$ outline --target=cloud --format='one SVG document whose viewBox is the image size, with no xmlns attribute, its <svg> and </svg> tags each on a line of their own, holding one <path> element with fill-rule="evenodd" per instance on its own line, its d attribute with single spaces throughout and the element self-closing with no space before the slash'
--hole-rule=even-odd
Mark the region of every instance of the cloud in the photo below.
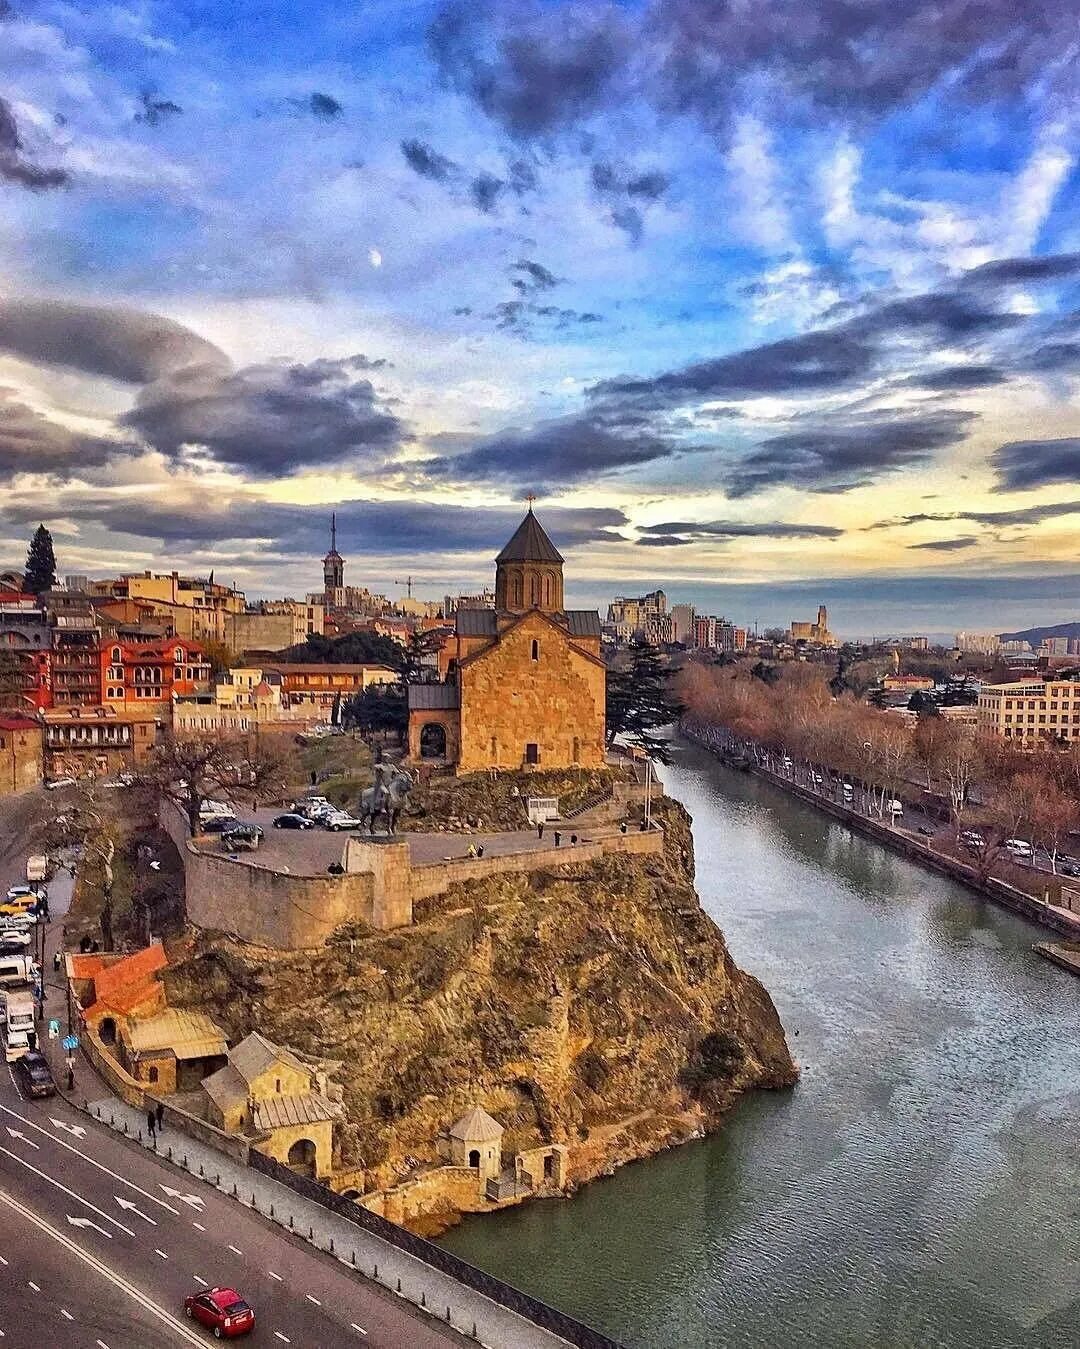
<svg viewBox="0 0 1080 1349">
<path fill-rule="evenodd" d="M 746 538 L 793 539 L 802 540 L 819 538 L 831 540 L 842 536 L 844 531 L 839 527 L 782 522 L 752 522 L 714 521 L 710 522 L 668 522 L 639 527 L 637 544 L 647 546 L 679 546 L 701 541 L 718 541 L 723 542 Z"/>
<path fill-rule="evenodd" d="M 89 467 L 100 467 L 118 456 L 132 453 L 132 445 L 74 431 L 48 418 L 19 400 L 15 390 L 0 386 L 0 479 L 7 481 L 19 474 L 45 475 L 68 478 Z"/>
<path fill-rule="evenodd" d="M 845 419 L 838 417 L 766 440 L 728 466 L 724 474 L 724 489 L 736 499 L 778 486 L 796 487 L 815 492 L 851 489 L 890 472 L 924 463 L 932 453 L 962 439 L 974 418 L 974 413 L 939 408 L 929 413 L 901 413 L 891 410 Z"/>
<path fill-rule="evenodd" d="M 1000 484 L 1008 490 L 1028 490 L 1056 483 L 1080 483 L 1080 437 L 1068 437 L 1058 439 L 1009 442 L 999 447 L 990 457 L 990 464 L 996 470 Z"/>
<path fill-rule="evenodd" d="M 923 523 L 938 522 L 968 521 L 984 525 L 1004 528 L 1040 523 L 1046 520 L 1080 513 L 1080 500 L 1071 502 L 1053 503 L 1027 507 L 990 511 L 964 510 L 930 513 L 915 513 L 876 522 L 864 527 L 867 532 L 887 528 L 901 528 Z"/>
<path fill-rule="evenodd" d="M 320 120 L 327 121 L 334 121 L 343 114 L 343 105 L 335 98 L 323 92 L 313 91 L 308 101 L 308 106 L 313 116 Z"/>
<path fill-rule="evenodd" d="M 40 364 L 62 366 L 127 383 L 144 384 L 185 367 L 198 365 L 221 370 L 230 368 L 229 360 L 217 347 L 185 327 L 165 317 L 131 309 L 60 302 L 0 299 L 0 350 Z"/>
<path fill-rule="evenodd" d="M 962 551 L 976 545 L 980 542 L 976 536 L 960 536 L 947 539 L 906 545 L 908 549 L 914 551 L 924 550 L 942 552 Z"/>
<path fill-rule="evenodd" d="M 602 321 L 602 316 L 592 311 L 581 311 L 549 304 L 543 305 L 522 299 L 498 303 L 488 316 L 494 320 L 496 328 L 525 338 L 532 335 L 536 320 L 550 321 L 555 331 L 561 331 L 576 325 L 591 325 Z"/>
<path fill-rule="evenodd" d="M 1012 257 L 996 260 L 968 270 L 962 276 L 960 282 L 962 286 L 989 286 L 997 288 L 1020 284 L 1026 284 L 1066 279 L 1080 274 L 1080 253 L 1061 254 L 1030 257 Z"/>
<path fill-rule="evenodd" d="M 429 30 L 429 41 L 439 72 L 450 85 L 472 97 L 508 133 L 521 139 L 550 134 L 603 107 L 630 50 L 630 26 L 613 7 L 585 5 L 549 10 L 535 3 L 493 4 L 478 0 L 454 0 L 440 11 Z"/>
<path fill-rule="evenodd" d="M 475 177 L 470 184 L 470 195 L 478 210 L 485 214 L 491 213 L 495 208 L 500 197 L 506 188 L 506 182 L 489 173 L 483 172 Z"/>
<path fill-rule="evenodd" d="M 141 98 L 141 111 L 135 115 L 135 121 L 154 127 L 161 125 L 173 117 L 180 115 L 183 110 L 179 105 L 171 100 L 157 97 L 147 91 L 143 91 Z"/>
<path fill-rule="evenodd" d="M 523 258 L 514 263 L 510 269 L 512 276 L 511 284 L 521 293 L 549 290 L 559 284 L 559 279 L 549 269 L 534 261 Z"/>
<path fill-rule="evenodd" d="M 439 183 L 447 183 L 453 181 L 460 173 L 459 166 L 453 161 L 436 151 L 432 146 L 418 139 L 408 139 L 401 142 L 401 151 L 409 166 L 420 176 Z"/>
<path fill-rule="evenodd" d="M 225 548 L 244 544 L 270 554 L 304 558 L 318 557 L 325 549 L 331 505 L 296 505 L 262 500 L 247 493 L 210 492 L 194 488 L 164 496 L 140 495 L 138 502 L 116 494 L 81 493 L 52 512 L 77 525 L 95 524 L 117 534 L 153 539 L 167 549 Z M 390 554 L 412 556 L 429 553 L 436 538 L 440 553 L 488 552 L 493 558 L 520 522 L 523 509 L 482 509 L 431 502 L 352 499 L 333 503 L 337 518 L 339 548 L 346 556 Z M 543 524 L 560 547 L 568 550 L 618 537 L 614 532 L 628 523 L 623 511 L 612 508 L 550 508 L 542 511 Z M 37 521 L 43 510 L 43 501 L 6 502 L 0 511 L 15 524 Z"/>
<path fill-rule="evenodd" d="M 663 197 L 671 184 L 667 174 L 660 170 L 632 171 L 608 161 L 597 161 L 592 164 L 591 179 L 594 192 L 606 205 L 610 222 L 625 232 L 634 243 L 639 243 L 645 226 L 641 206 L 653 203 Z"/>
<path fill-rule="evenodd" d="M 140 434 L 153 447 L 171 459 L 181 459 L 192 449 L 203 449 L 216 460 L 260 477 L 291 473 L 313 465 L 372 463 L 400 445 L 405 434 L 401 421 L 382 407 L 370 381 L 359 376 L 373 364 L 361 356 L 336 360 L 321 359 L 307 364 L 282 362 L 257 364 L 235 371 L 196 366 L 181 369 L 141 389 L 134 408 L 119 420 L 121 425 Z"/>
<path fill-rule="evenodd" d="M 943 392 L 994 387 L 1006 382 L 1009 377 L 1006 371 L 994 366 L 958 365 L 943 368 L 925 373 L 912 375 L 907 382 L 934 391 Z"/>
<path fill-rule="evenodd" d="M 68 172 L 60 168 L 44 168 L 24 156 L 22 144 L 14 114 L 9 103 L 0 97 L 0 180 L 34 191 L 47 191 L 66 185 L 70 179 Z"/>
<path fill-rule="evenodd" d="M 531 428 L 511 428 L 484 439 L 460 454 L 425 461 L 421 468 L 432 477 L 455 481 L 505 482 L 520 490 L 554 490 L 566 483 L 591 479 L 612 471 L 670 457 L 678 447 L 673 440 L 642 426 L 612 425 L 599 416 L 586 414 L 544 421 Z"/>
</svg>

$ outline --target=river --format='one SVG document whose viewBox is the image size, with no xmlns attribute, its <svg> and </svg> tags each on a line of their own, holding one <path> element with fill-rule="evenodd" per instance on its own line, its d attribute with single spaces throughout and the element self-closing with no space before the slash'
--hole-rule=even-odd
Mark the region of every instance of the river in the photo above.
<svg viewBox="0 0 1080 1349">
<path fill-rule="evenodd" d="M 544 1202 L 465 1221 L 443 1243 L 475 1263 L 642 1349 L 694 1346 L 1016 1349 L 1080 1346 L 1080 982 L 1030 951 L 1040 932 L 937 875 L 925 872 L 758 779 L 725 769 L 700 748 L 682 743 L 664 779 L 693 816 L 699 893 L 740 965 L 761 977 L 776 1002 L 804 1076 L 794 1091 L 745 1098 L 720 1133 L 597 1181 L 569 1201 Z"/>
</svg>

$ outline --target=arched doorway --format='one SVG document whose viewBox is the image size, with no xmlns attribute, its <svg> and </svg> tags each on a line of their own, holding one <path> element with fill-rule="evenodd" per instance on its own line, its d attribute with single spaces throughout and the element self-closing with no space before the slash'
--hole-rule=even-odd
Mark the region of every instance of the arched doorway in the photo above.
<svg viewBox="0 0 1080 1349">
<path fill-rule="evenodd" d="M 478 1169 L 481 1161 L 481 1155 L 479 1149 L 471 1149 L 468 1155 L 468 1164 L 470 1168 Z"/>
<path fill-rule="evenodd" d="M 103 1044 L 111 1045 L 115 1045 L 116 1041 L 116 1024 L 114 1019 L 110 1017 L 104 1017 L 100 1023 L 99 1030 L 100 1038 Z"/>
<path fill-rule="evenodd" d="M 315 1173 L 316 1159 L 316 1145 L 309 1139 L 299 1139 L 289 1149 L 287 1160 L 290 1169 L 300 1174 L 313 1177 Z"/>
<path fill-rule="evenodd" d="M 431 759 L 438 758 L 446 758 L 447 742 L 446 728 L 440 723 L 432 722 L 424 725 L 421 730 L 420 737 L 420 750 L 421 758 Z"/>
</svg>

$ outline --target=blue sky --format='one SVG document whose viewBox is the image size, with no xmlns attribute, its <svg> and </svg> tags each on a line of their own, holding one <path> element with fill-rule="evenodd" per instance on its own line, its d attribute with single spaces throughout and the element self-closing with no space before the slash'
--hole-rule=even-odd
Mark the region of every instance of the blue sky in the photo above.
<svg viewBox="0 0 1080 1349">
<path fill-rule="evenodd" d="M 786 621 L 794 604 L 826 599 L 842 632 L 1076 618 L 1076 559 L 1080 510 L 1080 250 L 1075 13 L 1048 1 L 970 0 L 762 0 L 643 0 L 639 3 L 217 4 L 10 3 L 0 24 L 0 558 L 19 560 L 30 524 L 50 522 L 65 570 L 103 574 L 120 566 L 214 566 L 254 593 L 300 592 L 316 584 L 328 510 L 338 509 L 350 580 L 390 589 L 409 570 L 432 595 L 481 582 L 527 491 L 567 555 L 570 592 L 583 603 L 650 581 L 742 620 Z"/>
</svg>

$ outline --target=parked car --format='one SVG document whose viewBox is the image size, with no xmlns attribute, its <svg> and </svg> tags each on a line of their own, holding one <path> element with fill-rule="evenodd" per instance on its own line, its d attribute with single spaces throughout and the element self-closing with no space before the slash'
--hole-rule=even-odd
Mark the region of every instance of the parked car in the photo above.
<svg viewBox="0 0 1080 1349">
<path fill-rule="evenodd" d="M 809 781 L 815 785 L 821 785 L 824 781 L 823 775 L 817 772 L 811 772 L 809 775 Z"/>
<path fill-rule="evenodd" d="M 285 813 L 275 818 L 272 823 L 273 827 L 277 829 L 306 830 L 314 827 L 313 821 L 294 813 Z"/>
<path fill-rule="evenodd" d="M 258 847 L 264 836 L 264 832 L 261 827 L 256 824 L 233 821 L 229 827 L 221 832 L 222 845 L 227 848 L 253 850 Z"/>
<path fill-rule="evenodd" d="M 4 1045 L 6 1061 L 10 1064 L 15 1062 L 29 1052 L 29 1040 L 27 1032 L 23 1030 L 13 1030 L 9 1028 L 5 1031 Z"/>
<path fill-rule="evenodd" d="M 985 841 L 982 835 L 975 831 L 967 830 L 960 834 L 960 845 L 970 852 L 975 852 L 985 847 Z"/>
<path fill-rule="evenodd" d="M 203 822 L 208 818 L 215 816 L 233 816 L 233 808 L 229 803 L 208 798 L 202 801 L 199 811 L 200 821 Z"/>
<path fill-rule="evenodd" d="M 200 821 L 200 829 L 203 834 L 223 833 L 232 828 L 236 827 L 240 822 L 235 816 L 214 814 Z"/>
<path fill-rule="evenodd" d="M 184 1309 L 187 1316 L 212 1329 L 216 1338 L 230 1338 L 249 1333 L 255 1326 L 255 1315 L 253 1310 L 234 1289 L 226 1287 L 215 1287 L 203 1292 L 195 1292 L 184 1298 Z"/>
<path fill-rule="evenodd" d="M 43 784 L 46 790 L 54 790 L 69 787 L 73 787 L 77 785 L 77 781 L 74 777 L 68 776 L 62 776 L 52 779 L 46 780 Z"/>
<path fill-rule="evenodd" d="M 14 1072 L 22 1091 L 30 1097 L 47 1097 L 55 1094 L 56 1086 L 47 1061 L 41 1051 L 33 1050 L 27 1052 L 15 1061 Z"/>
<path fill-rule="evenodd" d="M 1059 858 L 1057 862 L 1057 869 L 1060 874 L 1072 878 L 1080 877 L 1080 863 L 1071 858 Z"/>
<path fill-rule="evenodd" d="M 903 817 L 904 812 L 903 803 L 898 799 L 892 799 L 888 804 L 888 812 L 894 819 Z"/>
<path fill-rule="evenodd" d="M 1024 840 L 1016 838 L 1010 838 L 1005 841 L 1005 848 L 1015 857 L 1029 859 L 1033 858 L 1033 851 L 1030 843 Z"/>
<path fill-rule="evenodd" d="M 0 903 L 0 916 L 6 923 L 8 919 L 26 917 L 30 918 L 31 922 L 36 921 L 36 911 L 39 901 L 37 897 L 23 895 Z"/>
<path fill-rule="evenodd" d="M 35 901 L 47 897 L 47 887 L 39 883 L 20 883 L 10 887 L 7 891 L 6 896 L 7 901 L 14 901 L 25 897 Z"/>
<path fill-rule="evenodd" d="M 31 945 L 31 936 L 27 931 L 18 929 L 5 929 L 0 932 L 0 950 L 5 954 L 21 953 Z"/>
<path fill-rule="evenodd" d="M 852 784 L 845 782 L 842 785 L 842 793 L 845 798 L 851 798 L 855 792 Z"/>
<path fill-rule="evenodd" d="M 338 831 L 355 829 L 361 827 L 362 821 L 354 817 L 346 811 L 339 811 L 323 819 L 324 826 L 329 830 Z"/>
</svg>

